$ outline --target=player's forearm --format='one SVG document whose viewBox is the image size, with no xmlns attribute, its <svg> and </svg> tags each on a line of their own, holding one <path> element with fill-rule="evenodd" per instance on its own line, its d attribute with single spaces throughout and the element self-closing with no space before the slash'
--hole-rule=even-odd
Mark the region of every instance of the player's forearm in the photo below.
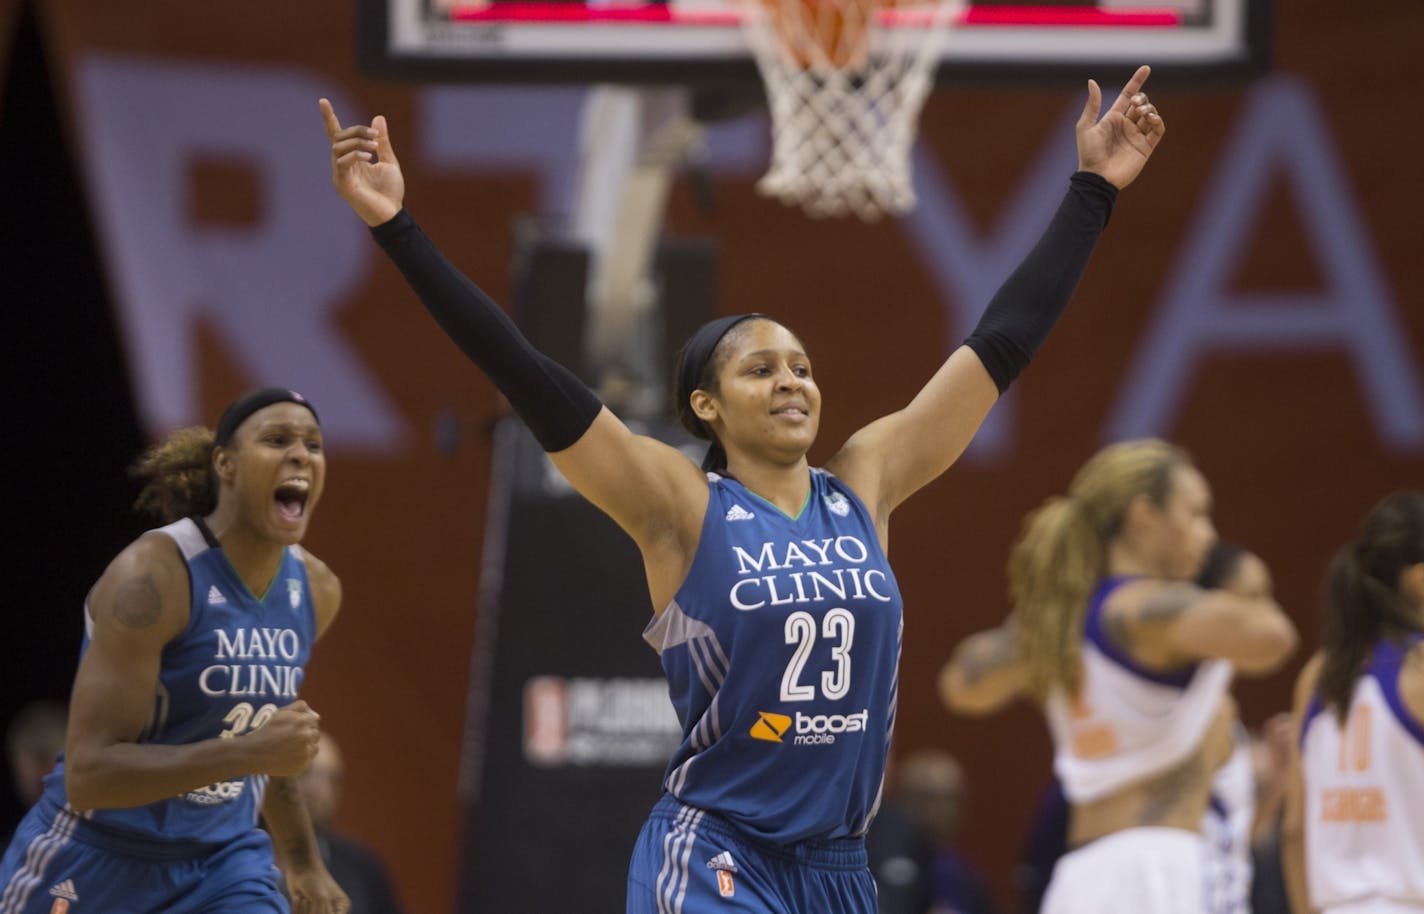
<svg viewBox="0 0 1424 914">
<path fill-rule="evenodd" d="M 1107 224 L 1118 190 L 1098 174 L 1080 171 L 1072 177 L 1068 192 L 1037 244 L 1000 287 L 965 344 L 977 354 L 1002 394 L 1020 373 L 1046 339 L 1076 289 L 1098 239 Z"/>
<path fill-rule="evenodd" d="M 1304 862 L 1304 850 L 1302 837 L 1298 832 L 1293 834 L 1288 831 L 1282 834 L 1280 851 L 1283 875 L 1291 912 L 1295 914 L 1311 914 Z"/>
<path fill-rule="evenodd" d="M 277 857 L 284 869 L 304 869 L 323 865 L 313 826 L 295 778 L 287 777 L 274 777 L 269 781 L 262 809 L 262 815 L 270 832 Z"/>
<path fill-rule="evenodd" d="M 1305 814 L 1304 786 L 1299 752 L 1292 750 L 1285 791 L 1279 849 L 1283 878 L 1292 914 L 1307 914 L 1311 911 L 1306 871 Z M 1313 669 L 1317 665 L 1313 659 L 1298 679 L 1293 714 L 1293 745 L 1298 745 L 1300 726 L 1306 698 L 1313 690 Z"/>
<path fill-rule="evenodd" d="M 946 708 L 956 713 L 968 715 L 981 715 L 995 712 L 1022 694 L 1026 683 L 1025 672 L 1017 657 L 1016 634 L 1011 626 L 1005 626 L 974 635 L 964 641 L 941 671 L 939 685 L 941 699 Z"/>
<path fill-rule="evenodd" d="M 1169 636 L 1173 646 L 1181 656 L 1193 659 L 1215 657 L 1231 661 L 1239 674 L 1250 676 L 1266 675 L 1276 670 L 1297 647 L 1298 635 L 1293 623 L 1276 602 L 1268 598 L 1245 598 L 1223 591 L 1207 591 L 1204 596 L 1187 606 L 1170 628 Z"/>
<path fill-rule="evenodd" d="M 403 274 L 426 308 L 460 349 L 491 378 L 548 452 L 562 451 L 575 443 L 592 424 L 603 404 L 575 375 L 534 348 L 499 306 L 445 258 L 404 209 L 393 219 L 372 229 L 372 235 Z"/>
<path fill-rule="evenodd" d="M 68 803 L 79 810 L 137 807 L 240 777 L 252 772 L 253 765 L 243 738 L 211 739 L 183 745 L 120 742 L 101 747 L 76 748 L 65 755 L 65 786 Z"/>
<path fill-rule="evenodd" d="M 1245 675 L 1267 675 L 1277 670 L 1296 649 L 1299 639 L 1296 628 L 1288 616 L 1277 606 L 1273 606 L 1274 611 L 1261 614 L 1252 620 L 1250 625 L 1238 629 L 1238 634 L 1248 646 L 1241 659 L 1235 661 L 1237 671 Z"/>
</svg>

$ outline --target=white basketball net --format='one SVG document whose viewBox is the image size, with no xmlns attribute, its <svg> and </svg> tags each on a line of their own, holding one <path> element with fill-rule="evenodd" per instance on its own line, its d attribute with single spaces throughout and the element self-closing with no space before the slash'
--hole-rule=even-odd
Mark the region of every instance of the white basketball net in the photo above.
<svg viewBox="0 0 1424 914">
<path fill-rule="evenodd" d="M 909 163 L 919 113 L 931 84 L 941 45 L 964 0 L 927 0 L 910 7 L 887 9 L 885 0 L 740 0 L 744 26 L 768 92 L 773 132 L 772 164 L 757 189 L 818 217 L 855 214 L 868 221 L 908 211 L 915 203 Z"/>
</svg>

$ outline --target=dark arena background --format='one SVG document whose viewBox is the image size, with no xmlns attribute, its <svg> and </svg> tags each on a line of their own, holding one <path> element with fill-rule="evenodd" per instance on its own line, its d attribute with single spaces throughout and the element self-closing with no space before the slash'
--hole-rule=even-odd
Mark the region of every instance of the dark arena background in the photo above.
<svg viewBox="0 0 1424 914">
<path fill-rule="evenodd" d="M 325 0 L 204 4 L 171 0 L 0 0 L 0 234 L 7 453 L 4 633 L 0 648 L 0 726 L 32 699 L 65 699 L 79 649 L 83 596 L 111 557 L 144 528 L 123 469 L 142 446 L 176 426 L 208 423 L 244 387 L 281 382 L 305 391 L 321 409 L 330 455 L 328 487 L 307 544 L 342 577 L 345 609 L 311 664 L 304 693 L 347 754 L 346 798 L 337 824 L 386 859 L 408 912 L 620 911 L 628 851 L 657 790 L 671 719 L 655 656 L 640 639 L 650 611 L 633 551 L 613 526 L 565 490 L 487 381 L 445 339 L 334 192 L 316 99 L 326 95 L 348 121 L 386 114 L 405 170 L 409 208 L 454 261 L 514 313 L 540 344 L 590 374 L 578 342 L 593 320 L 580 306 L 590 267 L 588 250 L 556 229 L 573 193 L 588 61 L 489 71 L 387 58 L 368 30 L 372 6 Z M 1424 84 L 1424 5 L 1415 0 L 1251 3 L 1250 48 L 1219 68 L 1158 62 L 1148 90 L 1169 123 L 1168 138 L 1139 182 L 1125 192 L 1070 309 L 1049 343 L 958 465 L 896 513 L 891 557 L 907 602 L 895 758 L 928 746 L 953 752 L 968 776 L 962 848 L 986 875 L 1001 911 L 1019 910 L 1013 873 L 1050 760 L 1044 725 L 1030 706 L 984 721 L 948 717 L 936 699 L 935 676 L 957 640 L 1005 614 L 1004 560 L 1024 513 L 1066 486 L 1074 469 L 1107 440 L 1158 434 L 1188 447 L 1212 484 L 1219 532 L 1264 556 L 1303 645 L 1280 672 L 1236 689 L 1248 726 L 1287 708 L 1294 676 L 1319 640 L 1320 584 L 1328 558 L 1379 496 L 1424 483 L 1424 269 L 1420 266 L 1419 85 Z M 755 194 L 767 157 L 765 118 L 741 69 L 722 72 L 703 152 L 672 176 L 654 255 L 659 318 L 640 331 L 650 358 L 630 369 L 633 385 L 665 377 L 668 350 L 707 315 L 769 311 L 805 339 L 826 401 L 815 462 L 863 423 L 906 402 L 959 341 L 1049 216 L 1074 165 L 1070 130 L 1090 75 L 1114 92 L 1131 67 L 1109 54 L 1097 69 L 1023 54 L 1023 70 L 950 60 L 920 119 L 914 212 L 875 224 L 813 219 Z M 613 386 L 610 395 L 674 441 L 657 398 Z M 6 830 L 23 813 L 6 780 L 0 800 Z"/>
</svg>

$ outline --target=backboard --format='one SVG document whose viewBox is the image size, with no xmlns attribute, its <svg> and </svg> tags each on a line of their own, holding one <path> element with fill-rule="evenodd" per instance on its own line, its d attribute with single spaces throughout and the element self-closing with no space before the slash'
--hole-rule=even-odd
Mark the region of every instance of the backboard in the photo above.
<svg viewBox="0 0 1424 914">
<path fill-rule="evenodd" d="M 756 69 L 741 29 L 736 0 L 518 0 L 359 0 L 361 65 L 368 75 L 416 80 L 533 83 L 615 82 L 701 86 L 756 85 Z M 1086 72 L 1108 81 L 1145 62 L 1154 66 L 1154 82 L 1235 80 L 1262 72 L 1269 62 L 1269 0 L 990 0 L 982 0 L 963 10 L 943 48 L 937 74 L 938 84 L 1031 83 Z"/>
</svg>

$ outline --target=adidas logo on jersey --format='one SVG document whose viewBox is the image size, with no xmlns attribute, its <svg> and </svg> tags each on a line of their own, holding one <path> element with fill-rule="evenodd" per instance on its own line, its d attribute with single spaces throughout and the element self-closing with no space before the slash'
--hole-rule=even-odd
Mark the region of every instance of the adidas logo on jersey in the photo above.
<svg viewBox="0 0 1424 914">
<path fill-rule="evenodd" d="M 214 584 L 208 591 L 207 600 L 208 604 L 214 606 L 225 605 L 228 601 Z"/>
<path fill-rule="evenodd" d="M 828 509 L 834 514 L 841 517 L 845 517 L 849 514 L 851 506 L 848 499 L 839 492 L 832 492 L 825 496 L 825 503 Z"/>
<path fill-rule="evenodd" d="M 725 516 L 727 521 L 739 521 L 750 520 L 756 517 L 754 513 L 746 509 L 739 504 L 734 504 L 727 512 Z"/>
<path fill-rule="evenodd" d="M 730 852 L 725 851 L 708 860 L 706 864 L 707 868 L 734 873 L 740 872 L 739 871 Z"/>
<path fill-rule="evenodd" d="M 76 903 L 79 899 L 72 879 L 66 879 L 54 886 L 49 890 L 49 894 L 55 898 L 62 899 Z"/>
</svg>

